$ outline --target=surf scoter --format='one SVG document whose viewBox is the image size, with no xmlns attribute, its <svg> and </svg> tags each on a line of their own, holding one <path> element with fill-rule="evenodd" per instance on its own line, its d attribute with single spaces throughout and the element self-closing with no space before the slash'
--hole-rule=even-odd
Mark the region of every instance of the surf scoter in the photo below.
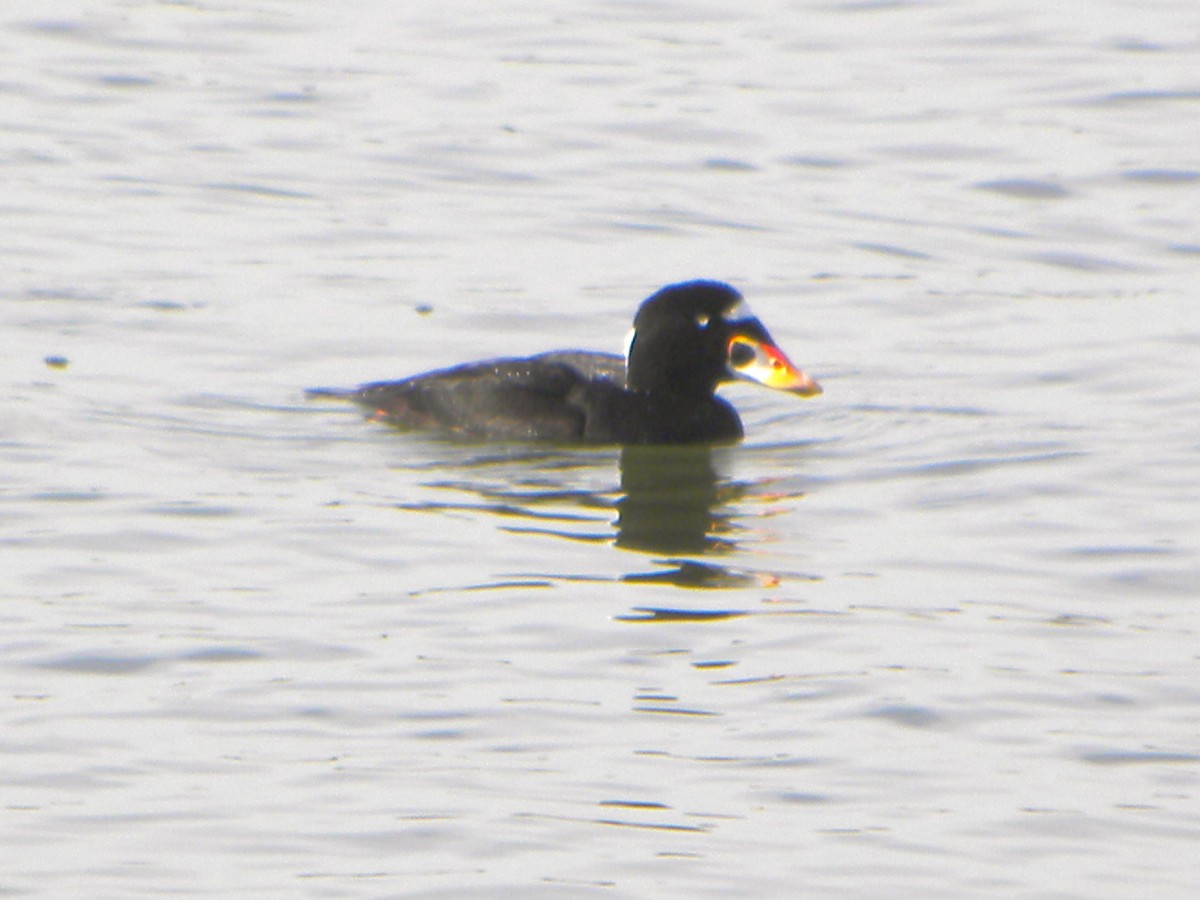
<svg viewBox="0 0 1200 900">
<path fill-rule="evenodd" d="M 314 390 L 310 395 L 348 399 L 370 410 L 370 419 L 405 429 L 430 429 L 479 438 L 594 444 L 673 444 L 732 441 L 743 435 L 740 419 L 731 405 L 713 393 L 720 383 L 742 377 L 805 397 L 822 393 L 819 384 L 788 360 L 761 323 L 747 311 L 740 293 L 722 282 L 692 281 L 666 286 L 644 301 L 636 313 L 626 359 L 614 354 L 559 350 L 524 358 L 508 358 L 468 363 L 395 381 L 370 383 L 347 391 Z"/>
</svg>

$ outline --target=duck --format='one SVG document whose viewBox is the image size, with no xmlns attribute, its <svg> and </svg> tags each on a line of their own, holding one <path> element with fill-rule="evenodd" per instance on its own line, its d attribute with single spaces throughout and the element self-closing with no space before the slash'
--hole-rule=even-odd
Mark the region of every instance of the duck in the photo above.
<svg viewBox="0 0 1200 900">
<path fill-rule="evenodd" d="M 309 396 L 349 400 L 365 409 L 368 419 L 406 431 L 432 431 L 473 439 L 593 445 L 671 445 L 732 443 L 745 436 L 741 420 L 731 403 L 715 393 L 721 384 L 740 378 L 805 398 L 821 394 L 822 386 L 787 357 L 735 288 L 720 281 L 696 280 L 666 285 L 653 293 L 638 306 L 624 355 L 580 350 L 557 350 L 520 358 L 501 358 L 470 362 L 397 380 L 366 383 L 350 389 L 312 389 Z"/>
</svg>

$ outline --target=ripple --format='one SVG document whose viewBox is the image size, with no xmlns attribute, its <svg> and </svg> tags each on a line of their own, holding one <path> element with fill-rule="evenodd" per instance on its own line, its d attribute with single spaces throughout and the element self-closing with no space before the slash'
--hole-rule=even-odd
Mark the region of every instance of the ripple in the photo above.
<svg viewBox="0 0 1200 900">
<path fill-rule="evenodd" d="M 753 172 L 758 170 L 758 167 L 751 163 L 742 160 L 730 158 L 717 158 L 705 159 L 704 168 L 716 171 L 731 172 L 735 173 L 740 172 Z"/>
<path fill-rule="evenodd" d="M 702 622 L 721 621 L 745 616 L 750 614 L 745 610 L 689 610 L 672 608 L 634 607 L 632 615 L 614 616 L 615 621 L 636 622 Z"/>
<path fill-rule="evenodd" d="M 245 182 L 214 182 L 203 185 L 207 189 L 218 191 L 252 195 L 275 199 L 315 199 L 318 195 L 308 192 L 270 186 L 262 184 Z"/>
<path fill-rule="evenodd" d="M 913 728 L 929 728 L 942 724 L 943 716 L 931 708 L 923 706 L 895 704 L 878 707 L 866 713 L 867 717 L 885 720 Z"/>
<path fill-rule="evenodd" d="M 1200 172 L 1184 169 L 1170 169 L 1146 168 L 1129 170 L 1120 174 L 1122 178 L 1140 183 L 1159 184 L 1168 186 L 1192 183 L 1200 180 Z"/>
<path fill-rule="evenodd" d="M 673 566 L 666 571 L 643 573 L 632 573 L 621 576 L 621 581 L 629 583 L 654 584 L 669 584 L 676 587 L 711 589 L 753 587 L 776 587 L 782 579 L 779 575 L 737 570 L 718 565 L 683 559 L 655 561 L 660 564 Z M 805 576 L 810 580 L 819 580 L 814 576 Z"/>
<path fill-rule="evenodd" d="M 1015 198 L 1037 200 L 1059 199 L 1069 196 L 1071 192 L 1057 183 L 1030 179 L 1000 179 L 974 183 L 973 188 Z"/>
<path fill-rule="evenodd" d="M 1032 260 L 1061 268 L 1084 272 L 1124 271 L 1128 272 L 1141 271 L 1141 267 L 1112 260 L 1081 253 L 1080 252 L 1048 252 L 1033 254 L 1028 257 Z"/>
<path fill-rule="evenodd" d="M 900 258 L 916 260 L 928 260 L 932 258 L 929 254 L 919 251 L 895 245 L 871 242 L 856 242 L 851 245 L 862 250 Z"/>
<path fill-rule="evenodd" d="M 1147 89 L 1115 92 L 1102 95 L 1085 102 L 1101 105 L 1117 105 L 1154 104 L 1168 102 L 1195 102 L 1200 101 L 1200 90 L 1167 90 Z"/>
<path fill-rule="evenodd" d="M 35 667 L 84 674 L 107 675 L 124 675 L 146 670 L 161 661 L 159 657 L 144 655 L 123 655 L 92 652 L 77 652 L 54 657 L 35 663 Z"/>
<path fill-rule="evenodd" d="M 1200 762 L 1200 754 L 1160 751 L 1129 751 L 1107 750 L 1082 753 L 1079 758 L 1085 762 L 1101 765 L 1160 764 L 1165 763 L 1195 763 Z"/>
</svg>

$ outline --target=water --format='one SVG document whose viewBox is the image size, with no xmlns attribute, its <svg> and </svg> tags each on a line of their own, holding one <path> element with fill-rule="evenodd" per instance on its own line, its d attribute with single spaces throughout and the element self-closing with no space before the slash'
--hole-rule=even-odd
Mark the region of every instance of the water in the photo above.
<svg viewBox="0 0 1200 900">
<path fill-rule="evenodd" d="M 1144 4 L 759 4 L 744 14 L 705 4 L 358 4 L 352 16 L 334 4 L 9 3 L 0 27 L 5 235 L 0 280 L 3 496 L 0 891 L 19 896 L 1095 897 L 1192 896 L 1200 822 L 1198 400 L 1196 25 L 1191 3 Z M 618 349 L 637 301 L 665 282 L 701 275 L 735 282 L 792 357 L 827 388 L 814 402 L 733 386 L 749 435 L 743 446 L 678 456 L 468 444 L 397 435 L 337 406 L 304 402 L 304 387 L 383 379 L 472 358 L 572 346 Z"/>
</svg>

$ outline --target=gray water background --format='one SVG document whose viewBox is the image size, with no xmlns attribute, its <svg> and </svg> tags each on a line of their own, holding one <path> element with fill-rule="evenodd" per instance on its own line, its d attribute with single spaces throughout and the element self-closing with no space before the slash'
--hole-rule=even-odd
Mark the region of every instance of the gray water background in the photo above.
<svg viewBox="0 0 1200 900">
<path fill-rule="evenodd" d="M 715 3 L 102 3 L 7 2 L 0 11 L 0 343 L 0 672 L 0 893 L 11 896 L 1114 898 L 1195 896 L 1200 830 L 1200 322 L 1196 281 L 1200 256 L 1200 20 L 1193 3 L 756 3 L 746 12 Z M 337 406 L 305 402 L 303 388 L 394 377 L 467 359 L 572 346 L 619 349 L 636 302 L 663 283 L 702 275 L 736 283 L 785 348 L 827 388 L 812 402 L 734 385 L 749 438 L 711 455 L 699 495 L 683 487 L 682 539 L 629 541 L 629 466 L 616 451 L 469 445 L 397 435 Z"/>
</svg>

